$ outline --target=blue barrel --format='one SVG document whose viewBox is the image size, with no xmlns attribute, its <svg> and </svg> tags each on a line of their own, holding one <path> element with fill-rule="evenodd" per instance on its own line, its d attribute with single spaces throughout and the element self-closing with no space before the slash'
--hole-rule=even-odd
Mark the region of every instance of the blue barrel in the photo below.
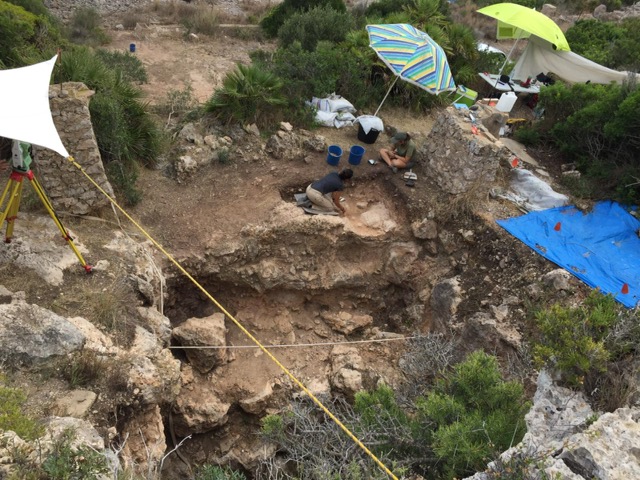
<svg viewBox="0 0 640 480">
<path fill-rule="evenodd" d="M 334 145 L 332 145 L 328 147 L 328 151 L 327 162 L 329 165 L 336 166 L 339 164 L 342 153 L 342 150 L 340 146 Z"/>
<path fill-rule="evenodd" d="M 129 46 L 129 50 L 131 53 L 135 53 L 136 49 L 136 47 L 135 43 L 131 43 Z"/>
<path fill-rule="evenodd" d="M 359 165 L 363 156 L 365 152 L 365 148 L 361 146 L 357 145 L 355 145 L 350 148 L 350 153 L 348 161 L 350 165 Z"/>
</svg>

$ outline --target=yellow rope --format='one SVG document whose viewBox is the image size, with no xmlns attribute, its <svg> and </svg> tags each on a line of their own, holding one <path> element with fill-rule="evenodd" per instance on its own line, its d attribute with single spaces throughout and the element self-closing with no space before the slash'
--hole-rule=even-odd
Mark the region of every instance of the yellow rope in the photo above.
<svg viewBox="0 0 640 480">
<path fill-rule="evenodd" d="M 67 159 L 130 221 L 141 231 L 143 235 L 147 238 L 202 292 L 252 341 L 305 393 L 312 399 L 314 403 L 342 429 L 348 437 L 352 439 L 382 470 L 394 480 L 399 480 L 380 459 L 372 452 L 300 381 L 256 338 L 233 316 L 201 285 L 186 270 L 172 255 L 168 252 L 139 224 L 97 183 L 93 179 L 70 155 Z"/>
</svg>

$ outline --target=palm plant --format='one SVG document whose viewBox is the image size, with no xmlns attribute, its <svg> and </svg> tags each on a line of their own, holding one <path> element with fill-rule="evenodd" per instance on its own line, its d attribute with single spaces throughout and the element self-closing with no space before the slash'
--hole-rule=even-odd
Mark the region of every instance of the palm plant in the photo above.
<svg viewBox="0 0 640 480">
<path fill-rule="evenodd" d="M 255 123 L 260 127 L 268 126 L 271 119 L 278 116 L 282 109 L 288 102 L 282 93 L 283 81 L 272 73 L 263 70 L 253 65 L 249 66 L 238 64 L 235 70 L 227 74 L 220 89 L 216 90 L 213 95 L 205 104 L 205 111 L 228 123 L 234 122 L 246 123 L 250 122 Z"/>
</svg>

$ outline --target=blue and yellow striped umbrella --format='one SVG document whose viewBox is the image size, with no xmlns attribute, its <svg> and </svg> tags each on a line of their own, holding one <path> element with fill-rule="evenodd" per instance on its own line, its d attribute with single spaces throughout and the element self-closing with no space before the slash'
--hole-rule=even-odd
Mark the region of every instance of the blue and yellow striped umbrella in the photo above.
<svg viewBox="0 0 640 480">
<path fill-rule="evenodd" d="M 443 49 L 425 33 L 408 24 L 382 24 L 380 25 L 368 25 L 366 28 L 369 35 L 370 47 L 374 49 L 380 59 L 393 71 L 396 76 L 425 90 L 435 95 L 447 91 L 455 91 L 456 87 Z"/>
</svg>

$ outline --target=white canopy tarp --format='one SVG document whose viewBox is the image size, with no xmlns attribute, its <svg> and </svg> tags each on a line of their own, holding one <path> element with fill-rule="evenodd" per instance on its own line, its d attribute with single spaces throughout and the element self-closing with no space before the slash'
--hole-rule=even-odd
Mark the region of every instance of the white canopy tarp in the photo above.
<svg viewBox="0 0 640 480">
<path fill-rule="evenodd" d="M 6 70 L 0 70 L 0 136 L 29 143 L 50 149 L 65 157 L 70 157 L 61 140 L 52 119 L 49 101 L 49 85 L 51 76 L 57 57 L 55 55 L 51 60 L 30 66 Z"/>
<path fill-rule="evenodd" d="M 624 71 L 616 71 L 600 65 L 585 58 L 573 52 L 553 50 L 552 44 L 535 36 L 531 36 L 526 47 L 514 68 L 511 78 L 525 80 L 529 77 L 534 77 L 541 73 L 547 74 L 552 72 L 564 81 L 571 83 L 585 83 L 589 80 L 591 83 L 604 84 L 614 83 L 621 84 L 628 78 L 629 73 Z"/>
</svg>

